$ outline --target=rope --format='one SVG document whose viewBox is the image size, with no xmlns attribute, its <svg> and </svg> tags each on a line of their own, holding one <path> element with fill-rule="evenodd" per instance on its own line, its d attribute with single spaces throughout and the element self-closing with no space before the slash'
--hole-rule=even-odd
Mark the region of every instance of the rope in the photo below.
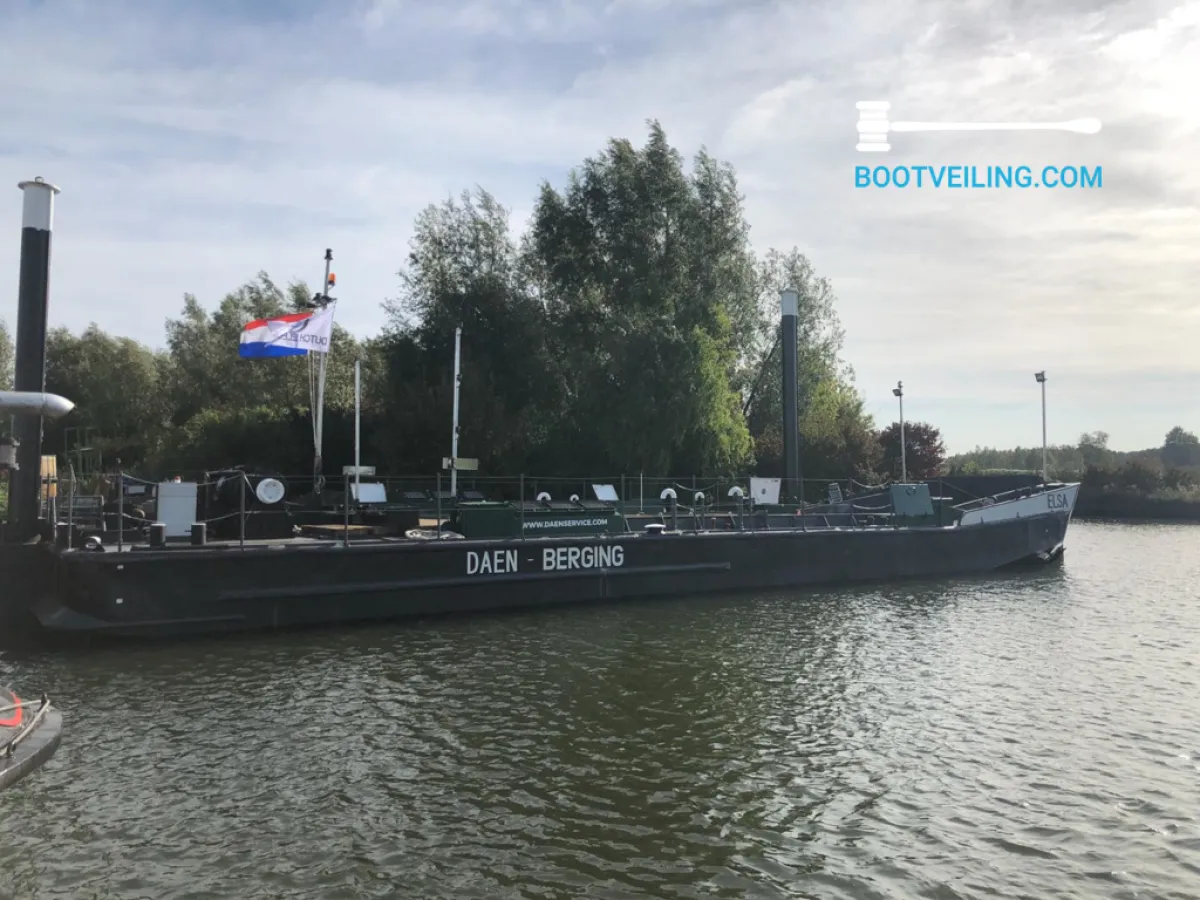
<svg viewBox="0 0 1200 900">
<path fill-rule="evenodd" d="M 684 485 L 674 481 L 670 486 L 678 491 L 702 492 L 707 494 L 710 491 L 714 491 L 722 486 L 722 482 L 718 481 L 706 487 L 696 487 Z"/>
<path fill-rule="evenodd" d="M 0 706 L 0 713 L 13 712 L 23 708 L 38 705 L 40 705 L 46 701 L 42 699 L 38 700 L 22 701 L 16 704 L 5 706 Z"/>
<path fill-rule="evenodd" d="M 886 482 L 879 485 L 870 485 L 859 482 L 854 479 L 850 479 L 850 483 L 855 487 L 876 491 L 881 491 L 889 486 L 890 482 Z"/>
</svg>

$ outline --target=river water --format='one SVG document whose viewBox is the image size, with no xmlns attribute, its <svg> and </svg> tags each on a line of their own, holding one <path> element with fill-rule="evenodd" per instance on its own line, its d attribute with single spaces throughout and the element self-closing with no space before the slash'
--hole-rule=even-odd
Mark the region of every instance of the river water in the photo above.
<svg viewBox="0 0 1200 900">
<path fill-rule="evenodd" d="M 734 898 L 1196 898 L 1200 888 L 1200 527 L 1076 523 L 1061 567 L 1031 573 L 898 587 L 599 606 L 343 631 L 0 658 L 0 677 L 31 693 L 47 690 L 66 714 L 64 744 L 46 767 L 0 797 L 0 897 L 27 898 Z"/>
</svg>

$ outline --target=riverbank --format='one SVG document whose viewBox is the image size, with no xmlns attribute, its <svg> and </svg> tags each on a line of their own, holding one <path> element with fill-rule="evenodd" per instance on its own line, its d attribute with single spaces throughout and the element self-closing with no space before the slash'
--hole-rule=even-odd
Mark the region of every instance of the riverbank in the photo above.
<svg viewBox="0 0 1200 900">
<path fill-rule="evenodd" d="M 1149 493 L 1137 493 L 1089 484 L 1086 478 L 1082 483 L 1074 514 L 1075 518 L 1118 521 L 1153 520 L 1181 522 L 1200 522 L 1200 495 L 1191 496 L 1177 492 Z M 943 493 L 948 493 L 956 502 L 1035 486 L 1041 482 L 1040 476 L 1030 473 L 945 476 L 936 482 Z M 1078 475 L 1065 477 L 1066 482 L 1080 479 Z"/>
<path fill-rule="evenodd" d="M 1086 484 L 1081 488 L 1074 517 L 1082 519 L 1134 520 L 1159 520 L 1183 522 L 1200 522 L 1200 499 L 1175 498 L 1089 488 Z"/>
</svg>

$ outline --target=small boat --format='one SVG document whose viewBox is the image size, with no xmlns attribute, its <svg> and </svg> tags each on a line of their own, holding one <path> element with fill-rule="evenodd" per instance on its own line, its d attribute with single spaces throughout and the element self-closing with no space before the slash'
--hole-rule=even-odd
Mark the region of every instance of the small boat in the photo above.
<svg viewBox="0 0 1200 900">
<path fill-rule="evenodd" d="M 61 740 L 62 716 L 50 703 L 46 694 L 38 700 L 22 700 L 10 689 L 0 687 L 0 790 L 10 787 L 50 759 L 56 751 Z"/>
</svg>

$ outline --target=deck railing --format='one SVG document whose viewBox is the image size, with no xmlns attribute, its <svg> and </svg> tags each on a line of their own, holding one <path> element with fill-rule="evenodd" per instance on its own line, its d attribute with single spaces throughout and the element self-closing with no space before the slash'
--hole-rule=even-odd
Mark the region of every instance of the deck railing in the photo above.
<svg viewBox="0 0 1200 900">
<path fill-rule="evenodd" d="M 175 475 L 160 482 L 119 470 L 78 480 L 68 466 L 56 480 L 54 521 L 66 524 L 65 544 L 74 547 L 86 534 L 101 534 L 106 542 L 146 541 L 152 525 L 166 518 L 159 508 L 160 483 L 195 484 L 194 509 L 176 507 L 175 529 L 181 516 L 205 526 L 208 539 L 246 543 L 260 537 L 277 540 L 300 529 L 348 539 L 353 531 L 407 522 L 400 530 L 444 528 L 459 505 L 493 500 L 515 504 L 521 511 L 520 534 L 526 534 L 526 514 L 548 511 L 616 510 L 640 529 L 650 521 L 685 530 L 735 529 L 740 530 L 896 527 L 887 485 L 867 485 L 851 479 L 803 479 L 805 503 L 761 504 L 751 494 L 751 477 L 726 477 L 617 475 L 586 478 L 519 475 L 506 478 L 459 471 L 453 495 L 449 474 L 360 477 L 359 484 L 382 486 L 385 502 L 357 501 L 354 475 L 326 476 L 319 498 L 313 492 L 313 475 L 291 475 L 234 469 Z M 1021 488 L 990 498 L 977 498 L 938 480 L 928 481 L 940 525 L 950 525 L 961 511 L 1035 492 L 1042 488 Z M 283 485 L 283 499 L 266 503 L 256 490 L 264 479 L 275 479 Z M 617 499 L 608 503 L 597 496 L 594 485 L 610 485 Z M 674 491 L 674 509 L 663 493 Z"/>
<path fill-rule="evenodd" d="M 715 527 L 781 527 L 768 521 L 761 525 L 747 524 L 752 513 L 762 516 L 762 505 L 751 496 L 751 477 L 726 477 L 617 475 L 586 478 L 520 475 L 503 477 L 458 472 L 455 494 L 448 474 L 360 477 L 359 483 L 381 485 L 387 502 L 357 502 L 354 476 L 326 476 L 319 498 L 313 493 L 314 476 L 235 470 L 177 474 L 160 482 L 119 470 L 81 480 L 68 467 L 44 489 L 44 496 L 56 497 L 53 509 L 46 509 L 47 518 L 66 525 L 66 546 L 74 546 L 83 534 L 99 534 L 121 546 L 129 540 L 144 540 L 151 525 L 163 518 L 158 508 L 160 483 L 196 484 L 195 521 L 242 543 L 265 531 L 280 537 L 280 525 L 258 527 L 266 520 L 291 518 L 328 523 L 347 533 L 362 520 L 415 513 L 416 527 L 439 528 L 461 504 L 491 501 L 514 503 L 525 513 L 548 507 L 559 510 L 613 509 L 644 524 L 647 517 L 670 527 L 673 521 L 690 530 L 700 524 Z M 803 479 L 804 503 L 770 504 L 776 517 L 795 519 L 798 527 L 830 527 L 833 520 L 813 508 L 838 503 L 844 512 L 836 520 L 845 525 L 878 526 L 887 508 L 857 505 L 855 500 L 886 490 L 886 486 L 862 484 L 851 479 Z M 268 504 L 255 492 L 259 483 L 268 477 L 283 483 L 284 499 Z M 612 502 L 601 501 L 592 487 L 610 485 L 618 499 Z M 674 520 L 670 501 L 662 495 L 669 489 L 674 492 Z"/>
<path fill-rule="evenodd" d="M 965 512 L 1000 503 L 1045 493 L 1049 490 L 1063 487 L 1062 483 L 1051 482 L 1044 485 L 1040 484 L 1033 486 L 1023 487 L 981 498 L 977 498 L 955 505 L 957 509 Z"/>
</svg>

